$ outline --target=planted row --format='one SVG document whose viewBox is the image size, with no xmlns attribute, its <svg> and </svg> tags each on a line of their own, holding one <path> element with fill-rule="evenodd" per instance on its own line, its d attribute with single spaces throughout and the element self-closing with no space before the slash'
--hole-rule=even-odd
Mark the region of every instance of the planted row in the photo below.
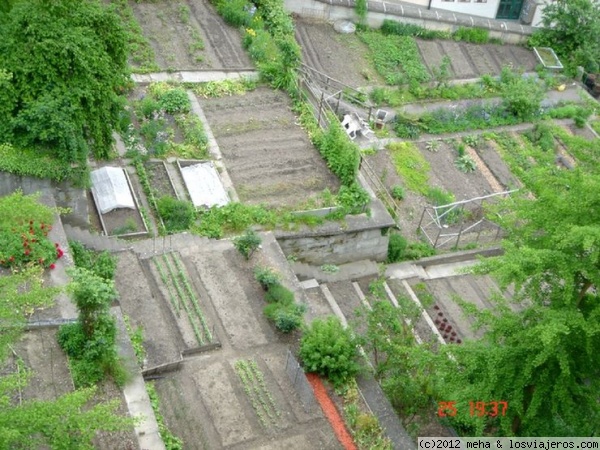
<svg viewBox="0 0 600 450">
<path fill-rule="evenodd" d="M 250 401 L 262 425 L 267 428 L 277 423 L 280 413 L 270 392 L 265 383 L 264 376 L 257 364 L 252 358 L 245 360 L 240 360 L 236 361 L 234 368 L 242 383 L 244 390 Z"/>
<path fill-rule="evenodd" d="M 162 282 L 165 287 L 170 302 L 178 317 L 180 317 L 180 310 L 184 310 L 199 345 L 203 345 L 213 340 L 213 336 L 205 316 L 200 306 L 199 301 L 195 292 L 189 281 L 187 274 L 178 254 L 173 253 L 169 254 L 163 254 L 162 257 L 153 257 L 152 260 L 159 273 Z"/>
</svg>

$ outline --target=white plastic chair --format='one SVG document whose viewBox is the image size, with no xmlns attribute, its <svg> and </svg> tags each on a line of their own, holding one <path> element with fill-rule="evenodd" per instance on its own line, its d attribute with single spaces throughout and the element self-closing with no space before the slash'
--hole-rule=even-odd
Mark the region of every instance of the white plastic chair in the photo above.
<svg viewBox="0 0 600 450">
<path fill-rule="evenodd" d="M 356 133 L 359 129 L 355 121 L 352 117 L 353 116 L 346 114 L 348 115 L 344 115 L 342 122 L 342 125 L 347 133 L 351 140 L 354 140 L 356 137 Z"/>
</svg>

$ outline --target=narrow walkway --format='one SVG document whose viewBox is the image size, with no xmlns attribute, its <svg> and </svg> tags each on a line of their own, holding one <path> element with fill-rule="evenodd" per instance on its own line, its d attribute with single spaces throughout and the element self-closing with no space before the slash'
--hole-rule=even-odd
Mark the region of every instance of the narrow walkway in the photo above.
<svg viewBox="0 0 600 450">
<path fill-rule="evenodd" d="M 245 70 L 225 70 L 189 71 L 161 72 L 142 74 L 135 73 L 131 75 L 132 80 L 136 83 L 167 82 L 168 81 L 175 82 L 196 83 L 200 83 L 225 80 L 230 79 L 240 79 L 245 78 L 254 79 L 258 79 L 259 76 L 257 71 L 253 69 Z"/>
</svg>

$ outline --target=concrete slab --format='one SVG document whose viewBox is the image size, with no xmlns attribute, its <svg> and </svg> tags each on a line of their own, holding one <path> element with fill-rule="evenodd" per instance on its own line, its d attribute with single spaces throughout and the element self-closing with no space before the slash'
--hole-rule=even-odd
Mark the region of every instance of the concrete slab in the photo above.
<svg viewBox="0 0 600 450">
<path fill-rule="evenodd" d="M 141 421 L 134 426 L 140 449 L 163 450 L 165 446 L 160 436 L 158 429 L 158 425 L 145 387 L 145 383 L 141 374 L 141 370 L 137 365 L 137 359 L 126 330 L 120 307 L 112 307 L 111 312 L 115 317 L 117 321 L 117 338 L 118 354 L 123 360 L 127 370 L 131 375 L 131 379 L 123 389 L 123 394 L 131 416 L 141 418 Z"/>
</svg>

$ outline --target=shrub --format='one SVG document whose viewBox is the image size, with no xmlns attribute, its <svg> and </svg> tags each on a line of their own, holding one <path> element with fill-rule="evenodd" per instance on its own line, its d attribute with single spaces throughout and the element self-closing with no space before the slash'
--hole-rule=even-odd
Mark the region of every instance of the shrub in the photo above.
<svg viewBox="0 0 600 450">
<path fill-rule="evenodd" d="M 397 200 L 403 200 L 405 196 L 404 188 L 400 185 L 396 185 L 392 187 L 391 194 L 392 197 Z"/>
<path fill-rule="evenodd" d="M 405 238 L 399 234 L 394 233 L 390 235 L 388 246 L 387 263 L 393 263 L 402 261 L 407 246 L 407 242 Z"/>
<path fill-rule="evenodd" d="M 288 289 L 284 286 L 278 283 L 271 286 L 267 292 L 265 296 L 265 300 L 269 303 L 278 303 L 282 305 L 288 305 L 293 303 L 295 299 L 293 292 Z"/>
<path fill-rule="evenodd" d="M 251 229 L 249 229 L 241 236 L 236 237 L 233 242 L 236 249 L 243 255 L 246 260 L 250 259 L 255 250 L 261 245 L 262 239 Z"/>
<path fill-rule="evenodd" d="M 545 94 L 543 88 L 537 80 L 529 77 L 523 77 L 519 74 L 515 74 L 504 68 L 501 75 L 502 87 L 501 95 L 505 109 L 516 117 L 524 121 L 530 119 L 539 113 L 541 104 Z"/>
<path fill-rule="evenodd" d="M 220 0 L 216 6 L 217 11 L 227 23 L 233 26 L 238 27 L 248 26 L 252 19 L 251 8 L 252 4 L 246 0 Z"/>
<path fill-rule="evenodd" d="M 161 109 L 170 114 L 190 112 L 191 104 L 186 91 L 182 88 L 174 88 L 169 90 L 168 90 L 158 97 L 158 101 Z"/>
<path fill-rule="evenodd" d="M 136 110 L 137 114 L 150 120 L 154 115 L 154 114 L 160 110 L 161 106 L 155 98 L 151 96 L 145 96 L 137 105 Z"/>
<path fill-rule="evenodd" d="M 164 196 L 158 199 L 157 205 L 158 212 L 164 222 L 166 230 L 170 232 L 184 231 L 190 228 L 194 222 L 195 214 L 195 208 L 190 202 L 186 201 L 178 200 L 169 196 Z"/>
<path fill-rule="evenodd" d="M 276 285 L 280 284 L 280 275 L 273 269 L 269 267 L 256 266 L 254 269 L 254 275 L 256 280 L 260 283 L 264 290 L 268 290 Z"/>
<path fill-rule="evenodd" d="M 489 30 L 478 28 L 471 28 L 459 27 L 453 34 L 453 38 L 458 41 L 462 41 L 474 43 L 479 44 L 483 44 L 489 42 Z"/>
<path fill-rule="evenodd" d="M 340 205 L 346 209 L 349 214 L 359 214 L 365 211 L 366 206 L 370 203 L 370 195 L 356 182 L 349 186 L 342 185 L 338 193 L 337 200 Z"/>
<path fill-rule="evenodd" d="M 288 333 L 300 327 L 303 322 L 303 315 L 306 310 L 306 306 L 295 303 L 286 304 L 280 303 L 271 303 L 264 308 L 264 313 L 266 317 L 274 322 L 277 329 L 284 333 Z"/>
<path fill-rule="evenodd" d="M 329 128 L 317 139 L 315 143 L 321 154 L 327 163 L 329 168 L 340 180 L 343 186 L 351 186 L 355 183 L 355 179 L 357 174 L 360 161 L 360 155 L 357 145 L 350 141 L 347 136 L 341 125 L 338 121 L 333 120 Z"/>
<path fill-rule="evenodd" d="M 538 122 L 531 131 L 526 134 L 532 143 L 539 146 L 543 151 L 554 151 L 555 143 L 551 124 L 544 122 Z"/>
<path fill-rule="evenodd" d="M 426 29 L 417 25 L 399 22 L 393 20 L 385 19 L 379 30 L 385 35 L 389 35 L 391 34 L 403 36 L 412 36 L 424 39 L 448 39 L 449 33 L 441 31 L 429 30 Z"/>
<path fill-rule="evenodd" d="M 76 266 L 87 269 L 91 271 L 102 278 L 113 281 L 116 268 L 117 259 L 107 251 L 99 252 L 95 252 L 84 247 L 84 245 L 76 241 L 69 241 L 69 245 Z"/>
<path fill-rule="evenodd" d="M 337 317 L 329 317 L 325 319 L 316 319 L 305 332 L 301 340 L 299 354 L 307 371 L 317 373 L 328 378 L 337 387 L 358 373 L 359 367 L 356 361 L 357 355 L 357 344 L 354 336 L 349 329 L 345 329 Z"/>
<path fill-rule="evenodd" d="M 71 168 L 71 165 L 38 150 L 15 148 L 9 144 L 0 144 L 0 171 L 5 171 L 20 176 L 27 176 L 52 180 L 58 182 L 68 179 L 72 179 L 76 181 L 80 184 L 87 178 L 87 173 L 82 173 L 78 175 L 82 178 L 77 179 L 77 172 Z"/>
<path fill-rule="evenodd" d="M 416 260 L 427 257 L 436 255 L 436 250 L 428 244 L 421 242 L 413 242 L 408 245 L 405 251 L 404 259 L 409 260 Z"/>
</svg>

